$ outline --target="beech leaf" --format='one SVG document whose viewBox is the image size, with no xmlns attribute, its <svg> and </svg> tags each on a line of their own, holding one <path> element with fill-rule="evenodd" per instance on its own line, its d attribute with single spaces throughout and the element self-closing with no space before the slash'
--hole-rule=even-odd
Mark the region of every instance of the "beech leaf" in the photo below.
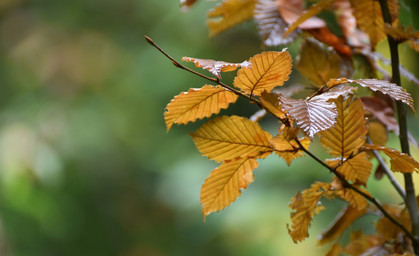
<svg viewBox="0 0 419 256">
<path fill-rule="evenodd" d="M 285 160 L 289 167 L 291 163 L 294 159 L 304 155 L 304 151 L 300 149 L 299 145 L 293 140 L 291 142 L 290 140 L 290 145 L 295 149 L 291 150 L 281 150 L 275 149 L 274 153 Z M 309 144 L 310 146 L 311 141 L 308 137 L 304 137 L 299 139 L 301 144 L 302 144 L 305 149 L 309 149 Z M 273 146 L 275 147 L 277 142 L 272 142 Z"/>
<path fill-rule="evenodd" d="M 346 229 L 357 219 L 367 213 L 366 209 L 359 210 L 349 205 L 343 208 L 337 215 L 335 219 L 331 224 L 318 238 L 318 245 L 323 245 L 339 238 Z"/>
<path fill-rule="evenodd" d="M 298 19 L 303 13 L 305 11 L 304 2 L 303 0 L 278 0 L 278 8 L 282 18 L 290 25 L 297 21 Z M 302 29 L 311 29 L 324 27 L 327 25 L 326 24 L 323 20 L 316 17 L 312 17 L 298 25 Z"/>
<path fill-rule="evenodd" d="M 364 111 L 362 103 L 359 99 L 357 99 L 351 102 L 352 99 L 343 100 L 343 98 L 338 98 L 335 102 L 338 114 L 337 120 L 335 125 L 329 129 L 321 133 L 320 143 L 327 149 L 329 149 L 329 153 L 333 156 L 342 156 L 346 159 L 348 157 L 364 144 L 367 131 L 366 123 L 364 117 Z"/>
<path fill-rule="evenodd" d="M 279 99 L 278 97 L 279 95 L 275 93 L 269 93 L 265 91 L 261 94 L 260 101 L 263 107 L 278 118 L 280 119 L 284 119 L 286 116 L 279 105 Z"/>
<path fill-rule="evenodd" d="M 347 181 L 352 181 L 352 182 L 361 184 L 365 186 L 371 173 L 372 165 L 366 158 L 367 158 L 367 153 L 363 152 L 358 154 L 355 157 L 348 159 L 341 164 L 337 169 L 337 171 L 343 175 Z"/>
<path fill-rule="evenodd" d="M 403 153 L 400 152 L 394 149 L 389 148 L 382 146 L 367 144 L 362 147 L 365 150 L 376 150 L 383 151 L 391 160 L 390 159 L 391 166 L 391 170 L 395 172 L 407 173 L 411 173 L 418 170 L 419 168 L 419 163 L 413 158 L 407 154 Z"/>
<path fill-rule="evenodd" d="M 286 127 L 280 131 L 280 133 L 270 141 L 271 145 L 274 150 L 274 153 L 283 158 L 289 166 L 291 164 L 292 160 L 303 155 L 304 153 L 299 146 L 295 140 L 297 137 L 299 130 L 299 128 Z M 309 138 L 300 138 L 299 140 L 303 147 L 308 150 L 311 142 Z"/>
<path fill-rule="evenodd" d="M 263 130 L 258 123 L 249 120 L 249 119 L 237 116 L 222 116 L 211 120 L 203 125 L 195 132 L 190 134 L 192 137 L 196 146 L 202 155 L 206 156 L 210 159 L 214 160 L 218 162 L 226 160 L 231 160 L 240 157 L 255 157 L 264 158 L 272 152 L 272 149 L 269 143 L 272 137 L 269 133 Z"/>
<path fill-rule="evenodd" d="M 222 32 L 232 27 L 250 19 L 253 17 L 253 11 L 257 0 L 224 0 L 208 13 L 208 19 L 207 24 L 209 28 L 211 37 Z"/>
<path fill-rule="evenodd" d="M 377 91 L 388 95 L 394 99 L 397 100 L 401 101 L 407 105 L 414 111 L 414 109 L 413 100 L 411 96 L 406 90 L 399 86 L 393 83 L 388 82 L 388 81 L 373 79 L 365 79 L 349 80 L 348 78 L 348 81 L 356 83 L 364 87 L 366 87 L 374 91 Z"/>
<path fill-rule="evenodd" d="M 254 18 L 258 26 L 260 36 L 264 45 L 267 46 L 276 46 L 290 43 L 295 40 L 298 34 L 294 32 L 285 37 L 284 38 L 284 34 L 288 26 L 288 24 L 284 21 L 280 15 L 278 8 L 278 1 L 268 0 L 258 0 L 254 12 Z"/>
<path fill-rule="evenodd" d="M 295 244 L 296 243 L 302 241 L 308 237 L 308 229 L 310 226 L 313 217 L 322 210 L 326 208 L 320 204 L 319 205 L 319 201 L 325 193 L 330 188 L 330 184 L 321 182 L 317 182 L 312 184 L 310 188 L 305 190 L 301 192 L 298 192 L 296 196 L 292 198 L 290 203 L 290 207 L 293 211 L 291 213 L 291 219 L 292 223 L 291 227 L 292 228 L 288 227 L 288 231 Z"/>
<path fill-rule="evenodd" d="M 255 158 L 238 158 L 233 160 L 224 162 L 217 168 L 212 171 L 210 175 L 205 181 L 201 188 L 201 197 L 202 213 L 204 218 L 212 212 L 219 211 L 230 205 L 233 202 L 240 196 L 242 190 L 246 189 L 247 187 L 254 179 L 252 171 L 257 167 L 258 164 Z"/>
<path fill-rule="evenodd" d="M 271 91 L 274 87 L 283 85 L 289 78 L 289 74 L 291 73 L 292 64 L 292 60 L 285 48 L 282 52 L 278 52 L 270 51 L 255 55 L 249 60 L 252 66 L 241 68 L 237 73 L 237 75 L 234 80 L 234 86 L 241 89 L 244 92 L 250 94 L 259 96 L 264 91 Z"/>
<path fill-rule="evenodd" d="M 247 61 L 245 61 L 241 63 L 232 63 L 221 61 L 217 61 L 209 59 L 201 59 L 190 57 L 184 57 L 183 56 L 182 61 L 191 62 L 195 63 L 196 67 L 200 67 L 211 72 L 211 73 L 219 78 L 221 77 L 221 72 L 226 72 L 233 71 L 237 69 L 237 67 L 250 67 L 250 63 Z"/>
<path fill-rule="evenodd" d="M 344 188 L 339 190 L 338 190 L 334 193 L 338 196 L 349 203 L 350 205 L 360 211 L 364 209 L 368 206 L 368 203 L 365 198 L 353 190 L 348 188 Z M 367 194 L 369 194 L 367 191 L 363 190 L 358 187 L 358 189 L 362 191 Z"/>
<path fill-rule="evenodd" d="M 222 109 L 227 108 L 230 103 L 233 103 L 237 100 L 238 96 L 232 92 L 225 89 L 219 85 L 215 87 L 210 85 L 206 85 L 198 89 L 191 88 L 188 92 L 183 92 L 176 96 L 174 98 L 167 106 L 164 116 L 168 132 L 173 124 L 184 124 L 216 114 Z"/>
<path fill-rule="evenodd" d="M 293 31 L 304 22 L 323 11 L 323 10 L 327 8 L 331 5 L 334 0 L 321 0 L 321 1 L 310 6 L 310 8 L 302 13 L 297 20 L 290 25 L 285 35 L 286 36 Z"/>
</svg>

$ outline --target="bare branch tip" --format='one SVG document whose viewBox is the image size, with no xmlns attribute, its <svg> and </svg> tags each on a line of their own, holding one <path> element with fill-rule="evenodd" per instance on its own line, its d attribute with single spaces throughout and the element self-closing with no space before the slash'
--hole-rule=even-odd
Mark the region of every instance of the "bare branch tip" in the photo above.
<svg viewBox="0 0 419 256">
<path fill-rule="evenodd" d="M 145 35 L 144 36 L 145 38 L 148 43 L 154 46 L 155 44 L 153 40 L 149 37 Z"/>
</svg>

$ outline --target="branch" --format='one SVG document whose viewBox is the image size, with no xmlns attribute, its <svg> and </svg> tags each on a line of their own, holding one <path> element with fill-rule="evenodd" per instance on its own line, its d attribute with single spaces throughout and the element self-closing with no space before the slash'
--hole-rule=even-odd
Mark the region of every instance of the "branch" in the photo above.
<svg viewBox="0 0 419 256">
<path fill-rule="evenodd" d="M 301 149 L 315 160 L 328 169 L 341 181 L 344 187 L 354 190 L 357 193 L 373 204 L 379 209 L 381 213 L 403 231 L 410 239 L 414 240 L 414 236 L 408 231 L 406 227 L 401 224 L 401 223 L 388 213 L 380 203 L 372 196 L 368 194 L 367 194 L 350 183 L 334 168 L 331 167 L 316 156 L 303 146 L 300 141 L 296 137 L 295 140 Z"/>
<path fill-rule="evenodd" d="M 412 233 L 414 237 L 412 239 L 413 248 L 416 255 L 419 255 L 419 213 L 412 176 L 410 173 L 404 173 L 406 196 L 406 204 L 408 209 L 412 226 Z M 407 118 L 407 113 L 405 105 L 402 102 L 398 101 L 396 103 L 398 115 L 399 127 L 399 136 L 402 152 L 410 155 L 410 151 L 408 139 Z M 398 43 L 395 39 L 388 35 L 387 35 L 391 57 L 392 77 L 392 81 L 401 87 L 399 64 Z M 392 22 L 388 6 L 387 0 L 379 0 L 384 22 L 391 26 Z"/>
<path fill-rule="evenodd" d="M 406 202 L 406 193 L 397 180 L 393 174 L 393 173 L 388 167 L 384 160 L 378 152 L 377 150 L 372 150 L 372 152 L 378 161 L 379 163 L 383 168 L 385 173 L 389 179 L 391 183 L 395 188 L 404 201 Z M 370 138 L 367 135 L 367 141 L 369 144 L 373 144 Z"/>
</svg>

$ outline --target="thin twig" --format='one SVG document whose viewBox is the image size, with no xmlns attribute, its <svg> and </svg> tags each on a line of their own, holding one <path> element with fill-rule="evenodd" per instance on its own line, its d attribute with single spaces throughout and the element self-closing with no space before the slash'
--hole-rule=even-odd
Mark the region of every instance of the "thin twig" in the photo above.
<svg viewBox="0 0 419 256">
<path fill-rule="evenodd" d="M 387 212 L 384 208 L 375 198 L 359 189 L 352 184 L 347 181 L 336 169 L 331 167 L 316 156 L 304 147 L 298 139 L 297 137 L 295 140 L 301 149 L 319 163 L 331 171 L 342 183 L 344 187 L 354 190 L 356 192 L 376 206 L 385 217 L 387 218 L 402 230 L 409 238 L 413 240 L 414 238 L 412 234 L 397 220 Z"/>
<path fill-rule="evenodd" d="M 377 150 L 372 150 L 372 152 L 378 161 L 381 166 L 382 166 L 385 173 L 389 179 L 391 183 L 395 188 L 404 201 L 406 202 L 406 192 L 398 182 L 393 173 L 389 168 L 387 164 L 386 164 L 384 160 L 378 152 Z M 369 144 L 373 144 L 368 135 L 366 138 L 366 139 Z"/>
</svg>

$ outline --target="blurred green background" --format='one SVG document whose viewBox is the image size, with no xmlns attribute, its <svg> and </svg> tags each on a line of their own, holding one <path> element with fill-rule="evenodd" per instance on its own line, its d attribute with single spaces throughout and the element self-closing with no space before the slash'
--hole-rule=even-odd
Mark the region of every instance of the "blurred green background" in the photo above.
<svg viewBox="0 0 419 256">
<path fill-rule="evenodd" d="M 309 239 L 298 245 L 293 244 L 286 231 L 286 223 L 290 223 L 288 204 L 290 198 L 316 180 L 330 181 L 330 174 L 307 157 L 296 160 L 289 169 L 284 161 L 273 156 L 262 161 L 255 173 L 255 180 L 237 201 L 220 213 L 213 213 L 203 224 L 199 202 L 200 186 L 216 164 L 201 156 L 188 135 L 203 123 L 175 127 L 167 134 L 163 118 L 164 107 L 174 95 L 191 87 L 201 87 L 206 81 L 173 67 L 168 60 L 145 42 L 144 35 L 150 36 L 176 59 L 186 56 L 234 61 L 242 61 L 261 51 L 255 24 L 250 22 L 209 40 L 204 15 L 215 3 L 202 0 L 188 13 L 181 13 L 178 1 L 110 0 L 79 0 L 65 1 L 43 0 L 0 0 L 0 255 L 119 255 L 123 256 L 198 255 L 305 255 L 319 255 L 329 248 L 317 248 L 315 237 L 327 226 L 344 203 L 324 202 L 328 208 L 314 219 Z M 373 180 L 368 184 L 375 196 L 386 202 L 399 202 L 397 195 L 390 190 L 386 180 L 379 183 Z M 401 52 L 404 63 L 418 76 L 418 54 L 402 46 Z M 223 114 L 234 113 L 249 116 L 257 110 L 256 106 L 240 101 Z M 419 124 L 412 113 L 410 123 L 413 135 L 418 137 Z M 367 217 L 357 222 L 350 230 L 355 230 L 375 220 Z M 266 129 L 273 131 L 278 128 L 271 118 L 261 122 Z M 306 81 L 295 73 L 288 84 Z M 290 50 L 295 57 L 299 46 L 291 45 Z M 417 86 L 404 81 L 409 88 L 417 90 Z M 393 147 L 398 147 L 397 140 L 392 136 Z M 312 149 L 322 149 L 315 142 Z M 417 157 L 418 149 L 412 149 Z"/>
</svg>

